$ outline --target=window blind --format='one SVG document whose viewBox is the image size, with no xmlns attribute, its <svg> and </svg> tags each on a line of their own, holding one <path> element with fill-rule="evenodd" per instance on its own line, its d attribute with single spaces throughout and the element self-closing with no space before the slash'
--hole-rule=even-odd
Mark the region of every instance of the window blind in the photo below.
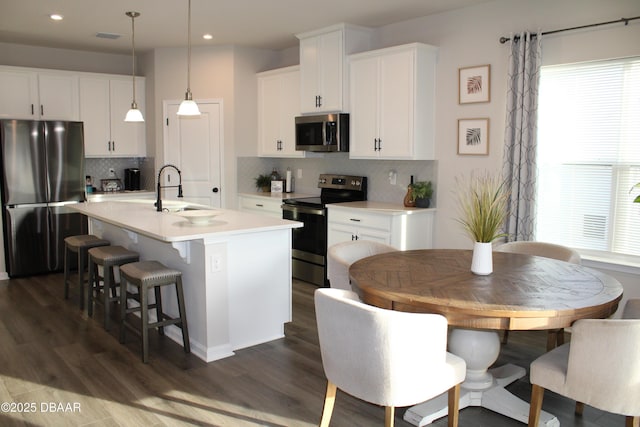
<svg viewBox="0 0 640 427">
<path fill-rule="evenodd" d="M 536 239 L 580 248 L 640 256 L 640 204 L 632 203 L 635 194 L 628 193 L 634 183 L 640 182 L 640 57 L 546 67 L 542 67 L 539 87 L 537 152 L 538 178 L 536 205 Z"/>
</svg>

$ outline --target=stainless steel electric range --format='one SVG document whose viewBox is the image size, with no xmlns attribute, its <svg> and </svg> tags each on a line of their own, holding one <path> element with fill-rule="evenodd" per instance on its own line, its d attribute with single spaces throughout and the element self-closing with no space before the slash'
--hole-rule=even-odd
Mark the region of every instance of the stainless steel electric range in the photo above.
<svg viewBox="0 0 640 427">
<path fill-rule="evenodd" d="M 327 204 L 345 202 L 367 200 L 367 178 L 360 176 L 328 174 L 320 174 L 317 187 L 322 189 L 319 197 L 314 197 L 287 199 L 282 204 L 283 218 L 303 222 L 305 227 L 293 229 L 292 244 L 293 248 L 292 253 L 293 262 L 292 267 L 293 277 L 321 286 L 327 286 L 326 264 L 327 256 Z"/>
</svg>

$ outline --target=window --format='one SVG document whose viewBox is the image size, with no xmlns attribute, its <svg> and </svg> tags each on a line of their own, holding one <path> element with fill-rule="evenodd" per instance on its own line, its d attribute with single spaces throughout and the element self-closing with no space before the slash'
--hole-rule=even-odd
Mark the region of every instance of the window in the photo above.
<svg viewBox="0 0 640 427">
<path fill-rule="evenodd" d="M 546 67 L 542 67 L 539 90 L 538 141 L 538 181 L 536 203 L 536 239 L 582 249 L 640 256 L 640 204 L 631 202 L 637 193 L 630 193 L 631 186 L 640 181 L 640 57 Z"/>
</svg>

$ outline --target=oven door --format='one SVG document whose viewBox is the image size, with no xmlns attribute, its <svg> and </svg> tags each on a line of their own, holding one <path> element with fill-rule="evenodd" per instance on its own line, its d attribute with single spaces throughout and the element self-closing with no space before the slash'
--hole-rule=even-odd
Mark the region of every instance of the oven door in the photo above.
<svg viewBox="0 0 640 427">
<path fill-rule="evenodd" d="M 290 205 L 286 204 L 282 204 L 283 219 L 287 219 L 297 221 L 304 223 L 304 227 L 292 229 L 292 242 L 293 276 L 300 279 L 322 286 L 325 284 L 326 271 L 325 267 L 326 261 L 326 253 L 327 249 L 326 244 L 327 235 L 326 216 L 326 209 L 321 207 L 316 208 L 306 206 Z"/>
</svg>

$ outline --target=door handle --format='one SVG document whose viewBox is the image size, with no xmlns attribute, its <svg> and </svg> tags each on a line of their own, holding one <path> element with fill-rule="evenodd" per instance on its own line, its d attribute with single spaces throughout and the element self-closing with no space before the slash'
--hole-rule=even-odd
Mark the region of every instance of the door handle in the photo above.
<svg viewBox="0 0 640 427">
<path fill-rule="evenodd" d="M 217 193 L 219 192 L 219 188 L 218 187 L 214 187 L 212 190 L 213 193 Z"/>
</svg>

